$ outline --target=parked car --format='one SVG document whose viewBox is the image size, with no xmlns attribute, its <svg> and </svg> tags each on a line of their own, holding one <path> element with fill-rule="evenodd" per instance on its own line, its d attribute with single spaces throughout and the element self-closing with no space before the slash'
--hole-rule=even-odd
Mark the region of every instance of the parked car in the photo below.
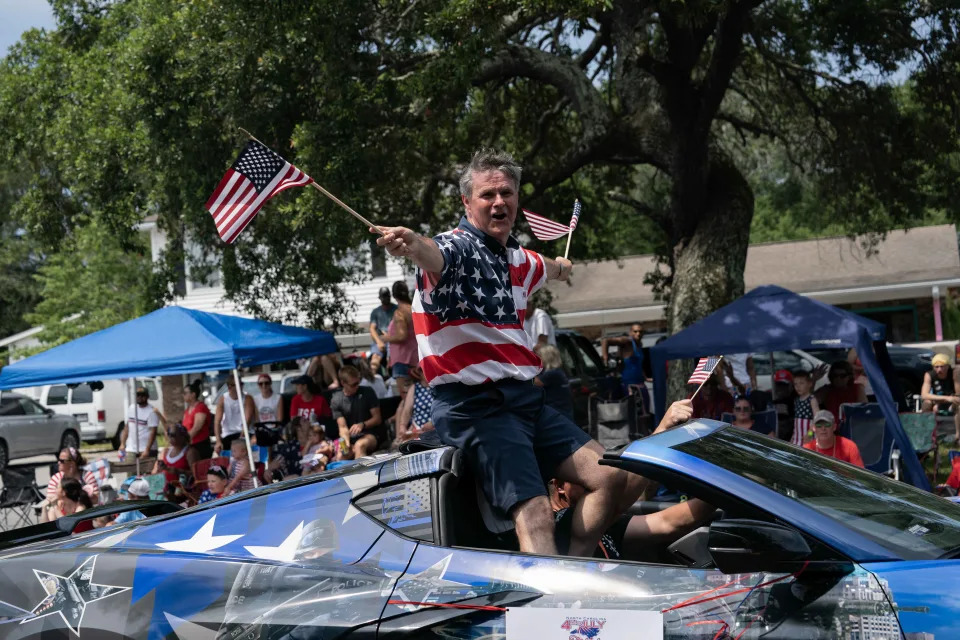
<svg viewBox="0 0 960 640">
<path fill-rule="evenodd" d="M 94 389 L 87 383 L 72 385 L 62 384 L 48 385 L 33 389 L 39 403 L 52 409 L 55 413 L 75 417 L 80 424 L 82 441 L 91 442 L 109 440 L 114 449 L 119 448 L 121 435 L 125 420 L 125 412 L 131 401 L 123 380 L 104 380 L 102 389 Z M 135 384 L 146 388 L 152 405 L 162 410 L 163 401 L 160 378 L 137 378 Z"/>
<path fill-rule="evenodd" d="M 578 425 L 587 426 L 589 421 L 588 412 L 589 397 L 601 388 L 606 378 L 613 375 L 608 373 L 596 348 L 587 338 L 573 330 L 557 329 L 555 335 L 558 347 L 570 385 L 574 408 L 574 420 Z"/>
<path fill-rule="evenodd" d="M 11 459 L 48 454 L 56 454 L 64 447 L 80 447 L 80 427 L 77 419 L 72 416 L 59 415 L 50 409 L 42 406 L 31 398 L 19 393 L 8 391 L 0 391 L 0 472 L 5 470 Z"/>
<path fill-rule="evenodd" d="M 932 369 L 932 359 L 936 352 L 931 349 L 888 344 L 887 349 L 896 373 L 907 408 L 913 409 L 915 399 L 920 393 L 922 386 L 924 374 Z M 847 349 L 824 349 L 810 351 L 829 364 L 838 360 L 845 360 L 847 356 Z"/>
<path fill-rule="evenodd" d="M 858 638 L 885 639 L 950 637 L 960 612 L 960 578 L 956 568 L 960 537 L 960 506 L 907 485 L 753 432 L 710 421 L 696 421 L 608 452 L 603 462 L 706 499 L 718 509 L 713 518 L 675 541 L 648 542 L 616 559 L 520 554 L 512 522 L 495 516 L 477 488 L 476 476 L 460 451 L 450 448 L 366 458 L 350 466 L 255 489 L 193 508 L 58 540 L 84 519 L 133 505 L 124 501 L 0 536 L 4 569 L 0 578 L 7 637 L 230 638 L 528 638 L 661 637 L 667 640 L 725 638 Z M 669 506 L 653 502 L 635 504 L 628 513 L 647 513 Z"/>
</svg>

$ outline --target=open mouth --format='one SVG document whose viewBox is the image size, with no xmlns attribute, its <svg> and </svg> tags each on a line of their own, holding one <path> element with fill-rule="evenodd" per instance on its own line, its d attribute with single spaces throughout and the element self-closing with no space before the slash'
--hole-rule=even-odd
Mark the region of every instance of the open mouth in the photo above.
<svg viewBox="0 0 960 640">
<path fill-rule="evenodd" d="M 494 220 L 496 220 L 501 221 L 506 219 L 506 213 L 495 213 L 491 215 Z"/>
</svg>

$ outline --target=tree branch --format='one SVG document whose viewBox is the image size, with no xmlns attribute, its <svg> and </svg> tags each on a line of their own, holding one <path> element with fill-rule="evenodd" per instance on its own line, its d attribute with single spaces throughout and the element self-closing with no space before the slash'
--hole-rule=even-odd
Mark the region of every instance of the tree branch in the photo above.
<svg viewBox="0 0 960 640">
<path fill-rule="evenodd" d="M 610 199 L 631 207 L 639 214 L 647 218 L 659 226 L 663 226 L 667 222 L 669 217 L 666 212 L 656 209 L 648 204 L 616 191 L 608 191 L 607 195 Z"/>
<path fill-rule="evenodd" d="M 719 22 L 716 29 L 714 46 L 706 74 L 700 85 L 700 102 L 695 126 L 698 133 L 705 139 L 709 132 L 710 125 L 718 110 L 729 85 L 734 71 L 736 70 L 743 47 L 743 38 L 750 10 L 761 2 L 755 0 L 733 4 Z"/>
</svg>

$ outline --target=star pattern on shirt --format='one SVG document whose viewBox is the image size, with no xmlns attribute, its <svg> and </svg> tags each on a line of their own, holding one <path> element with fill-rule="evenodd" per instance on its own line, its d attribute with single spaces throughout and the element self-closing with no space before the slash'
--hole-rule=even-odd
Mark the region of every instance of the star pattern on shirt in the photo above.
<svg viewBox="0 0 960 640">
<path fill-rule="evenodd" d="M 445 263 L 452 266 L 443 274 L 435 289 L 425 291 L 421 290 L 421 300 L 425 312 L 434 315 L 443 323 L 462 321 L 468 319 L 498 324 L 520 324 L 518 312 L 515 306 L 509 265 L 502 248 L 489 246 L 473 234 L 461 232 L 438 235 L 435 239 L 444 256 Z"/>
</svg>

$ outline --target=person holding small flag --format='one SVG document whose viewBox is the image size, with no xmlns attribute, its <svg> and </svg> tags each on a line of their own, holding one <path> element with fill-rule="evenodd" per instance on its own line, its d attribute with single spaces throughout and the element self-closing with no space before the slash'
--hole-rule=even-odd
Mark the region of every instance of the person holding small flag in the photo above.
<svg viewBox="0 0 960 640">
<path fill-rule="evenodd" d="M 521 168 L 509 154 L 483 149 L 475 154 L 459 180 L 464 214 L 457 228 L 429 239 L 405 227 L 370 227 L 382 235 L 376 242 L 394 256 L 410 258 L 419 268 L 412 312 L 423 375 L 434 390 L 433 423 L 442 442 L 461 448 L 480 479 L 485 495 L 494 509 L 513 519 L 522 551 L 555 555 L 554 522 L 545 484 L 552 476 L 584 486 L 587 493 L 577 506 L 569 554 L 589 556 L 604 531 L 624 509 L 635 501 L 649 482 L 638 476 L 598 464 L 604 449 L 569 419 L 544 403 L 544 392 L 532 382 L 543 367 L 524 328 L 529 297 L 551 279 L 566 281 L 574 268 L 567 258 L 551 259 L 522 247 L 511 234 L 517 215 Z M 660 428 L 686 421 L 690 414 L 689 400 L 672 405 Z"/>
</svg>

